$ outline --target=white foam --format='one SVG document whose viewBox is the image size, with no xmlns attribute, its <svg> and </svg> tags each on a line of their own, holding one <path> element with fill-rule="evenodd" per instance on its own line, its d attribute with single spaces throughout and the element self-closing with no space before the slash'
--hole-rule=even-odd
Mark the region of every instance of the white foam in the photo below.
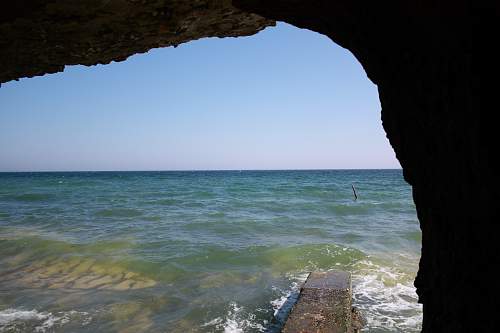
<svg viewBox="0 0 500 333">
<path fill-rule="evenodd" d="M 279 322 L 284 323 L 291 309 L 296 302 L 299 295 L 300 287 L 305 281 L 307 279 L 308 273 L 304 273 L 299 275 L 288 275 L 288 277 L 292 282 L 289 288 L 285 290 L 273 286 L 273 290 L 278 291 L 281 295 L 277 298 L 269 302 L 273 308 L 274 312 L 274 316 Z"/>
<path fill-rule="evenodd" d="M 28 323 L 34 330 L 34 332 L 39 332 L 41 333 L 46 332 L 56 325 L 61 326 L 71 321 L 72 317 L 83 317 L 84 319 L 81 325 L 84 326 L 90 323 L 92 319 L 87 312 L 70 311 L 66 312 L 58 312 L 54 314 L 47 312 L 40 312 L 36 310 L 27 310 L 10 308 L 0 312 L 0 330 L 16 330 L 16 326 L 20 324 L 24 324 Z"/>
<path fill-rule="evenodd" d="M 363 268 L 353 273 L 353 297 L 354 305 L 359 308 L 364 316 L 367 320 L 367 324 L 364 331 L 380 329 L 389 332 L 420 332 L 422 320 L 422 305 L 417 303 L 417 296 L 412 281 L 407 274 L 392 268 L 381 266 L 367 260 L 360 263 Z"/>
<path fill-rule="evenodd" d="M 274 312 L 274 316 L 276 317 L 288 298 L 291 294 L 291 292 L 285 294 L 274 300 L 273 300 L 270 302 L 273 308 Z"/>
<path fill-rule="evenodd" d="M 242 333 L 250 329 L 253 331 L 264 332 L 265 330 L 264 326 L 256 321 L 256 316 L 252 313 L 246 313 L 243 308 L 236 303 L 232 301 L 229 305 L 229 309 L 224 319 L 220 317 L 218 317 L 200 326 L 202 327 L 212 327 L 218 330 L 221 330 L 225 333 Z"/>
<path fill-rule="evenodd" d="M 230 304 L 231 308 L 228 312 L 226 319 L 226 320 L 223 326 L 224 330 L 225 333 L 242 333 L 243 331 L 243 323 L 237 321 L 237 315 L 241 310 L 240 306 L 239 308 L 236 303 L 232 303 Z"/>
<path fill-rule="evenodd" d="M 52 315 L 49 313 L 39 312 L 35 310 L 28 311 L 24 310 L 18 310 L 9 308 L 0 312 L 0 328 L 11 323 L 18 320 L 24 321 L 31 320 L 45 320 Z"/>
<path fill-rule="evenodd" d="M 219 326 L 223 321 L 224 320 L 220 317 L 217 317 L 212 320 L 201 325 L 201 327 L 214 326 Z"/>
</svg>

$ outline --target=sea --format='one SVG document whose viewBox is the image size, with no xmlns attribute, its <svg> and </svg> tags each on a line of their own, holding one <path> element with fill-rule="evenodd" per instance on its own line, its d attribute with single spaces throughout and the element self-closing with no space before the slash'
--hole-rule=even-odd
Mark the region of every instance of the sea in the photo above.
<svg viewBox="0 0 500 333">
<path fill-rule="evenodd" d="M 0 332 L 279 332 L 297 297 L 301 285 L 311 271 L 345 270 L 352 273 L 353 303 L 367 320 L 363 332 L 420 332 L 422 323 L 422 306 L 418 303 L 413 282 L 417 272 L 421 246 L 421 234 L 410 187 L 404 180 L 401 170 L 339 170 L 241 171 L 84 172 L 0 173 Z"/>
</svg>

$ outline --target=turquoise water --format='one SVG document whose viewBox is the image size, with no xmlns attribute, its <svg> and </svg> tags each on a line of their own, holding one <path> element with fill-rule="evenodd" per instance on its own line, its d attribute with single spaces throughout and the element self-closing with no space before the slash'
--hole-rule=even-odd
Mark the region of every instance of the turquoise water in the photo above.
<svg viewBox="0 0 500 333">
<path fill-rule="evenodd" d="M 96 172 L 62 173 L 0 173 L 0 332 L 278 332 L 308 271 L 337 269 L 350 270 L 353 275 L 354 303 L 364 314 L 368 322 L 365 332 L 415 332 L 421 329 L 422 312 L 412 284 L 418 265 L 421 237 L 410 188 L 404 181 L 400 170 L 334 170 L 328 171 Z M 356 187 L 359 198 L 354 202 L 351 184 Z"/>
</svg>

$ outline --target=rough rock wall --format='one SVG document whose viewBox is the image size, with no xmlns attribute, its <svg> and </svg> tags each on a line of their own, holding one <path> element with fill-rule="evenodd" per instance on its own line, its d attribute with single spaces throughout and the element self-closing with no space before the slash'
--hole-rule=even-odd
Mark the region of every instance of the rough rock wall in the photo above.
<svg viewBox="0 0 500 333">
<path fill-rule="evenodd" d="M 0 83 L 23 77 L 28 77 L 63 71 L 65 65 L 81 64 L 86 65 L 104 64 L 114 61 L 122 61 L 131 55 L 144 52 L 157 47 L 174 46 L 189 41 L 205 37 L 222 37 L 252 35 L 275 22 L 256 15 L 243 12 L 232 6 L 230 0 L 14 0 L 0 3 Z"/>
<path fill-rule="evenodd" d="M 304 1 L 234 0 L 234 4 L 243 9 L 277 20 L 281 20 L 322 33 L 352 52 L 362 64 L 371 80 L 377 84 L 382 107 L 382 121 L 388 137 L 404 170 L 405 179 L 411 184 L 423 235 L 422 254 L 418 275 L 415 282 L 420 302 L 424 304 L 423 332 L 494 332 L 496 292 L 492 291 L 493 268 L 499 260 L 495 229 L 497 210 L 492 182 L 493 128 L 495 122 L 486 108 L 487 76 L 495 77 L 492 73 L 498 61 L 498 53 L 493 53 L 492 40 L 499 40 L 494 31 L 499 28 L 498 4 L 488 6 L 481 2 L 453 1 Z"/>
<path fill-rule="evenodd" d="M 498 37 L 496 32 L 500 24 L 498 3 L 483 1 L 441 1 L 284 0 L 233 0 L 234 9 L 229 1 L 107 0 L 19 0 L 0 5 L 0 82 L 62 70 L 65 64 L 94 64 L 126 59 L 129 55 L 155 47 L 168 46 L 207 36 L 235 36 L 255 33 L 277 19 L 324 34 L 353 53 L 364 67 L 370 79 L 378 85 L 382 109 L 382 120 L 389 139 L 403 167 L 405 179 L 411 184 L 423 235 L 422 256 L 416 284 L 420 300 L 424 305 L 424 332 L 494 332 L 495 308 L 493 301 L 497 299 L 493 268 L 498 260 L 498 243 L 496 239 L 497 204 L 492 182 L 494 169 L 492 165 L 495 125 L 487 101 L 495 97 L 498 84 L 490 86 L 487 79 L 497 77 L 499 53 L 493 51 Z"/>
</svg>

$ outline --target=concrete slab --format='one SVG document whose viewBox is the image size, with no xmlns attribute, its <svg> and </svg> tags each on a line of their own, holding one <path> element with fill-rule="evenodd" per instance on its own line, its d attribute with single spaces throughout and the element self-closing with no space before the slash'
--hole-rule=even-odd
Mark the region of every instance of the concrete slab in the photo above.
<svg viewBox="0 0 500 333">
<path fill-rule="evenodd" d="M 352 301 L 351 278 L 350 273 L 342 271 L 330 271 L 328 272 L 316 272 L 310 273 L 306 281 L 301 289 L 300 295 L 289 316 L 282 331 L 284 333 L 349 333 L 353 332 L 351 315 L 352 311 Z"/>
</svg>

